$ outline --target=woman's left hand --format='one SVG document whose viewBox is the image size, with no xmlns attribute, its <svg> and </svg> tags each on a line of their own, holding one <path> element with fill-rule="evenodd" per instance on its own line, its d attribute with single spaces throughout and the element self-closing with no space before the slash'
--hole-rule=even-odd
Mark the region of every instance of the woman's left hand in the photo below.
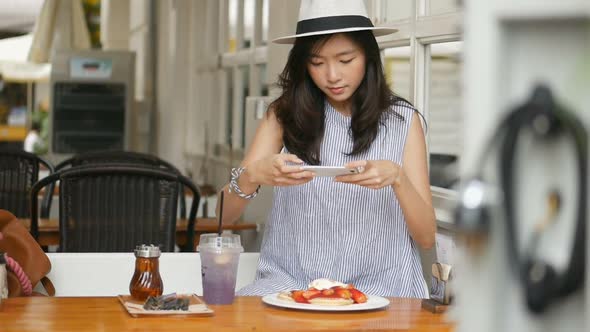
<svg viewBox="0 0 590 332">
<path fill-rule="evenodd" d="M 335 177 L 335 181 L 345 183 L 355 184 L 372 189 L 380 189 L 389 186 L 395 187 L 399 185 L 402 177 L 402 167 L 394 162 L 387 160 L 360 160 L 345 164 L 345 167 L 350 168 L 358 168 L 359 174 L 345 175 Z"/>
</svg>

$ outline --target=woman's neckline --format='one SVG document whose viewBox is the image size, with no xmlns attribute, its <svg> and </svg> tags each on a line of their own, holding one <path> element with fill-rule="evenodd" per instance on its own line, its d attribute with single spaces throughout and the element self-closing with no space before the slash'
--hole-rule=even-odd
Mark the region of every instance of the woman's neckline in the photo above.
<svg viewBox="0 0 590 332">
<path fill-rule="evenodd" d="M 328 111 L 327 113 L 332 116 L 328 116 L 333 119 L 333 121 L 342 126 L 346 128 L 348 128 L 350 124 L 351 120 L 351 115 L 346 115 L 338 111 L 330 102 L 326 100 L 325 105 Z"/>
<path fill-rule="evenodd" d="M 334 104 L 330 102 L 330 100 L 326 98 L 326 102 L 334 111 L 338 113 L 342 116 L 350 118 L 351 116 L 351 111 L 346 112 L 338 110 L 338 109 Z"/>
</svg>

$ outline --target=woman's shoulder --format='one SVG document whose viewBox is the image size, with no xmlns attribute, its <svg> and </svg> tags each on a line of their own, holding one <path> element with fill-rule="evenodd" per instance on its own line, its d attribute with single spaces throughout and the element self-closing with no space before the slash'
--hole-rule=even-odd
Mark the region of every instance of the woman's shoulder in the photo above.
<svg viewBox="0 0 590 332">
<path fill-rule="evenodd" d="M 388 118 L 394 118 L 406 120 L 410 120 L 413 114 L 417 109 L 408 101 L 400 97 L 396 97 L 392 102 L 389 107 L 385 113 Z"/>
<path fill-rule="evenodd" d="M 277 115 L 278 111 L 276 107 L 276 105 L 271 103 L 268 107 L 267 109 L 264 117 L 266 121 L 270 121 L 275 124 L 280 125 L 279 116 Z"/>
<path fill-rule="evenodd" d="M 282 137 L 283 127 L 283 126 L 277 114 L 277 112 L 276 108 L 272 103 L 267 109 L 267 110 L 261 121 L 261 124 L 265 124 L 263 125 L 268 128 L 272 128 L 273 131 Z"/>
<path fill-rule="evenodd" d="M 396 97 L 393 101 L 391 105 L 391 109 L 396 110 L 414 112 L 412 111 L 416 111 L 416 109 L 409 101 L 404 98 L 400 97 Z"/>
</svg>

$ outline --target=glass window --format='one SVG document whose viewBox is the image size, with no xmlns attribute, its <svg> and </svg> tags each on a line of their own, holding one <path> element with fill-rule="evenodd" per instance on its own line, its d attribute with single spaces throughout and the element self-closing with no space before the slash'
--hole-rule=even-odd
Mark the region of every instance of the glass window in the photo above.
<svg viewBox="0 0 590 332">
<path fill-rule="evenodd" d="M 228 21 L 229 25 L 228 30 L 228 52 L 235 52 L 236 50 L 237 33 L 238 29 L 237 25 L 238 17 L 238 0 L 229 0 L 228 5 Z"/>
<path fill-rule="evenodd" d="M 252 43 L 254 36 L 255 23 L 254 19 L 255 15 L 255 0 L 244 0 L 244 38 L 242 48 L 249 48 Z"/>
<path fill-rule="evenodd" d="M 268 42 L 268 32 L 269 12 L 269 0 L 263 0 L 262 17 L 262 45 L 266 45 Z"/>
<path fill-rule="evenodd" d="M 454 187 L 458 186 L 459 175 L 459 170 L 458 157 L 455 155 L 430 153 L 430 184 L 433 186 L 450 189 L 458 189 Z"/>
<path fill-rule="evenodd" d="M 232 68 L 226 68 L 226 91 L 225 97 L 227 102 L 226 107 L 227 105 L 226 114 L 226 127 L 225 125 L 226 133 L 226 144 L 232 146 L 232 132 L 233 124 L 232 126 L 233 118 L 233 83 L 234 85 L 233 76 L 233 72 Z"/>
<path fill-rule="evenodd" d="M 455 12 L 461 9 L 461 7 L 458 0 L 429 0 L 429 15 L 435 15 L 448 13 Z"/>
<path fill-rule="evenodd" d="M 248 65 L 240 66 L 240 68 L 242 81 L 242 85 L 243 91 L 241 103 L 242 107 L 241 108 L 241 132 L 240 147 L 245 148 L 246 121 L 246 98 L 250 95 L 249 80 L 249 75 L 250 69 Z"/>
<path fill-rule="evenodd" d="M 268 64 L 265 63 L 257 65 L 257 66 L 259 74 L 260 84 L 260 95 L 263 96 L 268 96 L 269 92 L 269 86 L 267 82 L 266 75 L 267 65 Z"/>
<path fill-rule="evenodd" d="M 458 165 L 458 156 L 461 150 L 461 128 L 462 118 L 461 114 L 462 86 L 461 82 L 462 62 L 461 58 L 462 48 L 462 42 L 447 42 L 429 45 L 430 53 L 428 109 L 428 121 L 431 180 L 433 186 L 449 188 L 455 184 L 459 174 Z"/>
<path fill-rule="evenodd" d="M 382 20 L 386 22 L 409 18 L 409 17 L 413 16 L 413 0 L 386 0 L 381 2 L 382 10 Z"/>
<path fill-rule="evenodd" d="M 404 46 L 402 47 L 397 47 L 384 49 L 384 67 L 387 80 L 394 93 L 404 98 L 409 100 L 410 96 L 411 84 L 410 46 Z"/>
</svg>

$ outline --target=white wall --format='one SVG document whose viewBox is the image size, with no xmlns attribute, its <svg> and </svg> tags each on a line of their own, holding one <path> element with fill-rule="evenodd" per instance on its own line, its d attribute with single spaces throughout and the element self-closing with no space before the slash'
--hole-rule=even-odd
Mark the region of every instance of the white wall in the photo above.
<svg viewBox="0 0 590 332">
<path fill-rule="evenodd" d="M 129 284 L 133 275 L 135 266 L 135 258 L 133 253 L 47 253 L 51 263 L 51 270 L 47 276 L 52 282 L 56 291 L 55 296 L 113 296 L 129 294 Z M 159 259 L 159 269 L 164 288 L 164 294 L 173 293 L 202 295 L 200 257 L 199 253 L 163 253 Z M 258 253 L 242 253 L 240 258 L 236 283 L 236 291 L 254 280 L 258 259 Z M 43 291 L 38 285 L 36 291 Z"/>
</svg>

